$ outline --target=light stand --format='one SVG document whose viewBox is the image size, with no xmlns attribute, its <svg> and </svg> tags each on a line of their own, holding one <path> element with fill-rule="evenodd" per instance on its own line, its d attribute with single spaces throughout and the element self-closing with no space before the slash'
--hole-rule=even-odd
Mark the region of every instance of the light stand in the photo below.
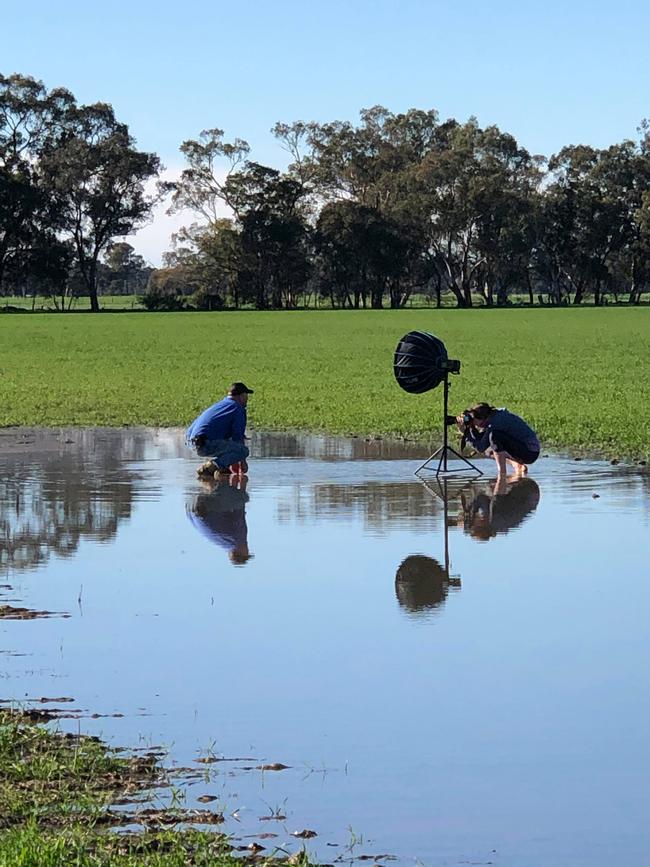
<svg viewBox="0 0 650 867">
<path fill-rule="evenodd" d="M 483 471 L 448 444 L 448 428 L 447 423 L 450 382 L 449 384 L 449 372 L 445 371 L 443 383 L 443 445 L 436 450 L 424 463 L 415 470 L 416 476 L 425 471 L 433 472 L 435 468 L 431 465 L 438 461 L 435 473 L 437 479 L 444 479 L 456 476 L 464 476 L 471 473 L 477 476 L 483 475 Z M 449 459 L 462 461 L 465 466 L 449 469 L 448 463 Z M 459 372 L 460 363 L 457 370 L 452 372 Z"/>
</svg>

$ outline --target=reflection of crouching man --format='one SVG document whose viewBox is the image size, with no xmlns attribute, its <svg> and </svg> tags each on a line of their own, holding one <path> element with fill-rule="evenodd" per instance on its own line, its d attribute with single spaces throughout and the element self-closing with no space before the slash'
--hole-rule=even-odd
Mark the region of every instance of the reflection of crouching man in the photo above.
<svg viewBox="0 0 650 867">
<path fill-rule="evenodd" d="M 248 549 L 248 533 L 245 508 L 250 498 L 246 491 L 247 477 L 232 474 L 229 479 L 205 480 L 204 485 L 206 490 L 198 494 L 187 508 L 187 513 L 190 520 L 203 536 L 227 552 L 230 560 L 234 565 L 243 565 L 253 556 Z"/>
<path fill-rule="evenodd" d="M 186 435 L 187 442 L 195 449 L 198 456 L 211 458 L 198 468 L 197 473 L 202 476 L 212 476 L 219 473 L 227 475 L 231 473 L 242 474 L 248 471 L 247 459 L 250 450 L 244 444 L 247 416 L 246 410 L 248 395 L 254 393 L 243 382 L 235 382 L 231 386 L 226 397 L 203 411 L 192 423 L 187 430 Z"/>
</svg>

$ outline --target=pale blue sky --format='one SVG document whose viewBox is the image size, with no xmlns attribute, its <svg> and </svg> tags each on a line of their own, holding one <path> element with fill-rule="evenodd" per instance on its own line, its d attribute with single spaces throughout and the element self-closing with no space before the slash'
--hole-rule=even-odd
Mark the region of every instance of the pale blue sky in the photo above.
<svg viewBox="0 0 650 867">
<path fill-rule="evenodd" d="M 396 112 L 412 107 L 438 109 L 442 117 L 465 119 L 473 113 L 482 125 L 494 123 L 513 134 L 531 151 L 548 155 L 565 144 L 582 142 L 600 146 L 635 135 L 639 121 L 650 114 L 650 5 L 639 0 L 558 2 L 443 2 L 416 0 L 334 0 L 319 4 L 289 0 L 270 2 L 160 2 L 115 0 L 100 5 L 76 0 L 33 0 L 23 6 L 4 4 L 0 37 L 0 70 L 5 74 L 17 71 L 41 78 L 47 86 L 66 85 L 81 102 L 111 101 L 119 118 L 127 122 L 141 147 L 157 151 L 172 171 L 181 165 L 178 143 L 213 125 L 251 142 L 254 159 L 281 167 L 284 159 L 269 131 L 275 121 L 357 119 L 359 109 L 380 103 Z"/>
</svg>

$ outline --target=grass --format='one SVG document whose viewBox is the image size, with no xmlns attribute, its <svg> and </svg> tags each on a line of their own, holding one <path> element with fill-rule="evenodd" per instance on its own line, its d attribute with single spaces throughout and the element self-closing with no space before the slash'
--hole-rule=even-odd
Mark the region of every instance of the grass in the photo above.
<svg viewBox="0 0 650 867">
<path fill-rule="evenodd" d="M 28 715 L 16 710 L 0 710 L 0 867 L 102 867 L 107 864 L 122 867 L 179 867 L 186 865 L 222 867 L 241 867 L 242 859 L 235 857 L 225 834 L 187 829 L 188 816 L 182 811 L 156 811 L 157 823 L 143 822 L 136 812 L 121 813 L 109 808 L 117 799 L 143 792 L 164 777 L 164 769 L 151 757 L 122 757 L 93 737 L 68 735 L 47 729 L 30 721 Z M 138 829 L 111 833 L 109 828 L 139 825 Z M 292 859 L 292 864 L 307 865 L 307 859 L 298 855 Z M 176 825 L 180 826 L 160 830 L 160 824 Z M 278 864 L 277 860 L 266 858 L 264 862 Z"/>
<path fill-rule="evenodd" d="M 398 339 L 411 328 L 431 331 L 443 339 L 451 356 L 462 359 L 462 376 L 452 378 L 452 411 L 481 399 L 520 413 L 538 429 L 545 447 L 597 451 L 608 456 L 649 457 L 650 447 L 642 422 L 644 396 L 650 389 L 650 308 L 611 308 L 601 309 L 340 311 L 254 312 L 77 316 L 0 316 L 0 425 L 185 425 L 205 406 L 222 396 L 229 381 L 240 378 L 256 390 L 249 404 L 251 422 L 260 429 L 301 429 L 344 434 L 387 435 L 432 442 L 439 436 L 442 390 L 414 397 L 399 390 L 392 375 L 393 352 Z"/>
</svg>

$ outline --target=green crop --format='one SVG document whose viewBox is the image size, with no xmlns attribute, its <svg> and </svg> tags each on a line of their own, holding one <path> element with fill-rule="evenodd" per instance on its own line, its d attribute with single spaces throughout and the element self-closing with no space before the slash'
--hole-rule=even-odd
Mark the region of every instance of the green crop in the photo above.
<svg viewBox="0 0 650 867">
<path fill-rule="evenodd" d="M 251 422 L 259 429 L 300 429 L 345 434 L 377 434 L 431 441 L 439 436 L 442 390 L 414 397 L 400 391 L 392 374 L 393 353 L 400 336 L 412 329 L 429 330 L 444 340 L 451 357 L 462 359 L 462 376 L 452 378 L 451 409 L 455 411 L 483 399 L 521 414 L 537 428 L 545 447 L 595 450 L 607 455 L 648 456 L 650 448 L 641 423 L 643 398 L 650 388 L 650 310 L 643 308 L 590 309 L 237 312 L 217 313 L 65 315 L 8 315 L 0 317 L 0 425 L 130 425 L 183 426 L 203 408 L 223 395 L 230 380 L 243 380 L 256 390 L 249 404 Z"/>
</svg>

